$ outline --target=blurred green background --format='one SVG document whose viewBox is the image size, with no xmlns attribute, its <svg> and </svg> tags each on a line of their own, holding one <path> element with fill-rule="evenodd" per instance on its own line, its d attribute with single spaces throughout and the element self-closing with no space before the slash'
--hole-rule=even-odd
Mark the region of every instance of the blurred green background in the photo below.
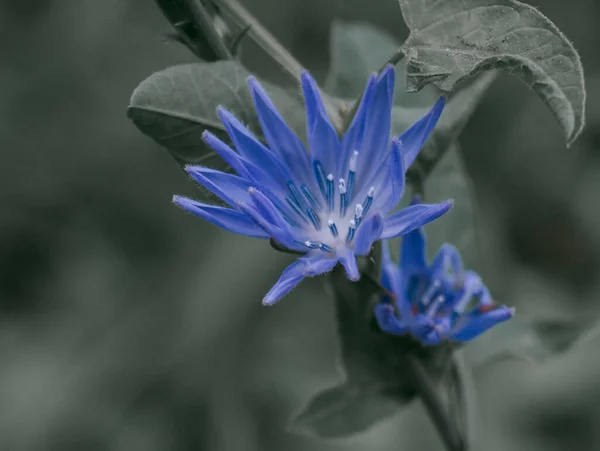
<svg viewBox="0 0 600 451">
<path fill-rule="evenodd" d="M 338 381 L 333 306 L 318 279 L 307 281 L 280 304 L 267 310 L 259 301 L 291 258 L 273 251 L 264 242 L 228 234 L 175 208 L 170 202 L 173 192 L 194 197 L 196 189 L 165 150 L 143 135 L 124 116 L 132 89 L 152 72 L 195 59 L 184 47 L 163 38 L 171 29 L 152 0 L 3 0 L 0 4 L 0 27 L 3 62 L 0 78 L 1 205 L 0 232 L 0 451 L 163 451 L 438 450 L 441 444 L 419 405 L 350 440 L 327 443 L 286 433 L 286 420 L 312 393 Z M 588 92 L 587 130 L 567 151 L 561 129 L 543 103 L 520 81 L 502 73 L 486 95 L 460 139 L 469 172 L 476 186 L 482 273 L 497 301 L 518 306 L 518 313 L 543 318 L 588 319 L 598 316 L 600 239 L 600 108 L 593 102 L 600 96 L 599 3 L 594 0 L 538 0 L 535 4 L 563 30 L 580 52 L 586 73 Z M 498 363 L 475 374 L 480 404 L 482 450 L 600 450 L 600 336 L 541 366 L 519 361 Z M 327 71 L 329 30 L 333 19 L 370 22 L 403 39 L 408 35 L 395 0 L 247 0 L 243 2 L 322 82 Z M 282 79 L 266 56 L 249 44 L 242 54 L 248 68 L 273 81 Z"/>
</svg>

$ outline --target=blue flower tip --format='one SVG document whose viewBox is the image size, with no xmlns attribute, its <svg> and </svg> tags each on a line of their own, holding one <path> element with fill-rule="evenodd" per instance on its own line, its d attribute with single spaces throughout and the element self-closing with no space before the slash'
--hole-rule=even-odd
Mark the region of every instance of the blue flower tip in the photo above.
<svg viewBox="0 0 600 451">
<path fill-rule="evenodd" d="M 256 78 L 255 76 L 251 75 L 250 74 L 247 78 L 247 83 L 251 91 L 259 93 L 262 92 L 262 87 L 260 83 Z"/>
<path fill-rule="evenodd" d="M 178 195 L 174 195 L 172 199 L 172 203 L 182 208 L 186 208 L 191 202 L 190 200 L 182 196 Z"/>
<path fill-rule="evenodd" d="M 262 303 L 263 306 L 270 307 L 274 305 L 277 301 L 277 299 L 273 299 L 272 297 L 267 295 L 263 298 Z"/>
<path fill-rule="evenodd" d="M 185 168 L 183 168 L 186 173 L 190 174 L 195 171 L 196 167 L 196 166 L 192 164 L 188 164 L 183 167 Z"/>
<path fill-rule="evenodd" d="M 395 80 L 395 69 L 393 65 L 389 64 L 382 70 L 378 77 L 378 82 L 384 82 L 387 84 L 393 84 Z"/>
</svg>

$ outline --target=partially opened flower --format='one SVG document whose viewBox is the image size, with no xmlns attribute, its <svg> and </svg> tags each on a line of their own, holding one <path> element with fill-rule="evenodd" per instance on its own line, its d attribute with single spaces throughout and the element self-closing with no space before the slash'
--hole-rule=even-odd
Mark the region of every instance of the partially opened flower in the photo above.
<svg viewBox="0 0 600 451">
<path fill-rule="evenodd" d="M 464 342 L 472 339 L 499 323 L 510 319 L 514 314 L 514 309 L 494 303 L 489 291 L 475 271 L 464 271 L 458 249 L 448 244 L 443 244 L 430 266 L 426 261 L 426 240 L 422 229 L 418 228 L 402 237 L 399 265 L 395 265 L 391 259 L 388 243 L 383 242 L 382 284 L 389 292 L 391 296 L 382 296 L 381 302 L 375 306 L 375 317 L 382 331 L 395 335 L 410 335 L 425 345 L 437 345 L 445 341 Z"/>
<path fill-rule="evenodd" d="M 205 204 L 178 196 L 173 197 L 176 204 L 226 230 L 244 235 L 272 240 L 280 247 L 305 254 L 288 267 L 265 297 L 263 303 L 269 305 L 275 303 L 305 278 L 331 271 L 339 261 L 352 281 L 360 278 L 356 257 L 367 255 L 376 240 L 402 235 L 439 217 L 450 209 L 451 201 L 434 205 L 416 204 L 392 214 L 404 191 L 406 170 L 413 161 L 440 117 L 446 98 L 440 98 L 431 111 L 397 138 L 391 140 L 390 129 L 394 84 L 394 69 L 390 65 L 380 75 L 374 74 L 370 77 L 356 115 L 344 136 L 340 138 L 328 117 L 316 83 L 306 71 L 302 75 L 302 86 L 306 106 L 308 151 L 300 140 L 286 124 L 257 80 L 250 76 L 248 82 L 267 147 L 228 111 L 218 108 L 218 114 L 234 146 L 235 151 L 208 131 L 202 137 L 229 165 L 237 174 L 230 174 L 199 166 L 185 167 L 193 179 L 227 203 L 229 208 Z"/>
</svg>

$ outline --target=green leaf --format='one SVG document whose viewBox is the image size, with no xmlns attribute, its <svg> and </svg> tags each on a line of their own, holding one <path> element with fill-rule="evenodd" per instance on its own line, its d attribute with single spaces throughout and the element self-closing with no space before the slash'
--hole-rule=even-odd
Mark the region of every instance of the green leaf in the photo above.
<svg viewBox="0 0 600 451">
<path fill-rule="evenodd" d="M 375 382 L 364 386 L 344 384 L 322 391 L 309 401 L 292 420 L 289 429 L 293 432 L 311 435 L 323 438 L 336 438 L 350 436 L 364 431 L 377 422 L 394 415 L 405 401 L 401 393 L 397 393 L 398 388 L 394 386 L 386 387 Z"/>
<path fill-rule="evenodd" d="M 233 61 L 220 61 L 212 63 L 196 63 L 173 66 L 155 73 L 142 82 L 133 92 L 127 112 L 128 116 L 141 131 L 168 149 L 172 156 L 182 165 L 190 164 L 217 165 L 225 166 L 210 148 L 204 145 L 201 137 L 203 130 L 209 130 L 226 141 L 227 135 L 216 114 L 216 107 L 220 105 L 226 108 L 248 127 L 258 138 L 263 137 L 246 80 L 250 74 L 244 67 Z M 278 87 L 263 83 L 271 98 L 291 127 L 304 133 L 304 109 L 299 96 L 293 95 Z"/>
<path fill-rule="evenodd" d="M 515 0 L 399 0 L 404 19 L 411 32 L 402 49 L 407 59 L 407 88 L 416 92 L 429 82 L 446 91 L 451 91 L 466 78 L 481 72 L 494 69 L 501 69 L 518 76 L 538 94 L 552 111 L 565 131 L 567 144 L 571 144 L 581 132 L 584 125 L 585 93 L 583 70 L 579 57 L 572 45 L 553 23 L 535 8 Z"/>
</svg>

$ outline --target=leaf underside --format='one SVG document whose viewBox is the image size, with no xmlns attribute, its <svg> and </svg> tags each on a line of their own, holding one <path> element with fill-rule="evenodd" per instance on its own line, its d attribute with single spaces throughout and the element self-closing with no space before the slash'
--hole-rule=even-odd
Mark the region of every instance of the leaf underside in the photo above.
<svg viewBox="0 0 600 451">
<path fill-rule="evenodd" d="M 554 24 L 540 12 L 532 6 L 513 0 L 399 0 L 404 19 L 410 30 L 410 36 L 402 46 L 407 62 L 407 90 L 417 91 L 429 82 L 445 91 L 451 91 L 466 78 L 481 72 L 496 69 L 504 70 L 519 77 L 535 91 L 549 107 L 563 128 L 568 146 L 579 136 L 584 125 L 585 107 L 585 91 L 583 70 L 579 56 L 573 46 Z"/>
</svg>

